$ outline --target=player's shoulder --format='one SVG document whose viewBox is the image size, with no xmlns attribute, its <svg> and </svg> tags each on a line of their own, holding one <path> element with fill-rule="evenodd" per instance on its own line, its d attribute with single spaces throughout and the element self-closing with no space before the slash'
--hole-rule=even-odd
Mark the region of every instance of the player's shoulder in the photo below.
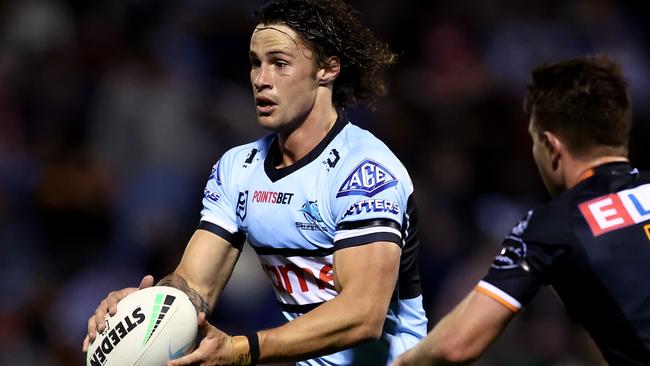
<svg viewBox="0 0 650 366">
<path fill-rule="evenodd" d="M 231 172 L 234 170 L 246 169 L 262 161 L 266 155 L 273 140 L 273 135 L 269 135 L 248 143 L 233 147 L 226 151 L 216 163 L 214 167 L 219 166 L 221 170 L 222 168 Z"/>
<path fill-rule="evenodd" d="M 246 160 L 250 160 L 249 164 L 256 160 L 261 156 L 266 155 L 273 139 L 274 135 L 268 135 L 251 142 L 231 148 L 221 156 L 221 160 L 224 161 L 245 162 Z"/>
<path fill-rule="evenodd" d="M 632 225 L 644 223 L 650 219 L 647 208 L 650 207 L 650 173 L 631 168 L 624 172 L 619 171 L 611 174 L 597 174 L 577 186 L 576 205 L 577 216 L 582 218 L 582 223 L 588 226 L 595 237 L 610 231 L 622 229 Z M 610 166 L 609 170 L 616 169 Z"/>
<path fill-rule="evenodd" d="M 526 233 L 531 236 L 538 237 L 572 237 L 575 226 L 584 224 L 583 206 L 599 198 L 607 199 L 611 195 L 620 191 L 627 192 L 633 190 L 637 187 L 646 187 L 650 182 L 650 173 L 646 171 L 640 171 L 633 170 L 630 176 L 616 175 L 600 175 L 584 181 L 554 197 L 551 201 L 532 210 L 528 220 Z"/>
<path fill-rule="evenodd" d="M 524 236 L 530 240 L 552 243 L 557 242 L 562 242 L 562 244 L 569 244 L 573 239 L 574 226 L 582 221 L 578 211 L 580 203 L 595 195 L 601 194 L 602 189 L 595 189 L 590 186 L 591 182 L 582 182 L 576 186 L 559 194 L 546 203 L 538 206 L 528 212 L 522 220 L 514 227 L 511 234 Z"/>
<path fill-rule="evenodd" d="M 339 135 L 339 139 L 346 148 L 348 149 L 350 156 L 361 155 L 366 155 L 370 153 L 379 153 L 388 156 L 395 157 L 394 153 L 390 150 L 387 145 L 372 133 L 350 122 L 349 121 Z"/>
<path fill-rule="evenodd" d="M 371 133 L 349 122 L 339 135 L 339 140 L 335 144 L 336 148 L 340 149 L 341 162 L 332 176 L 334 183 L 338 189 L 337 197 L 358 194 L 370 197 L 388 188 L 399 185 L 406 187 L 406 191 L 412 190 L 412 184 L 406 168 L 392 151 L 379 139 Z"/>
<path fill-rule="evenodd" d="M 640 170 L 639 173 L 640 179 L 641 179 L 645 182 L 650 182 L 650 171 L 642 170 Z"/>
<path fill-rule="evenodd" d="M 573 197 L 570 195 L 560 195 L 549 202 L 535 207 L 527 212 L 512 229 L 509 235 L 520 238 L 526 241 L 530 241 L 541 242 L 547 244 L 568 244 L 572 239 L 572 205 Z"/>
<path fill-rule="evenodd" d="M 213 165 L 210 179 L 215 179 L 219 186 L 224 182 L 236 182 L 247 178 L 255 165 L 262 161 L 273 138 L 272 134 L 249 143 L 233 147 L 226 151 Z"/>
<path fill-rule="evenodd" d="M 407 174 L 403 165 L 399 159 L 386 144 L 370 132 L 357 126 L 352 123 L 348 123 L 341 133 L 339 139 L 340 140 L 338 144 L 343 150 L 345 157 L 343 164 L 346 169 L 355 168 L 366 163 L 371 165 L 385 168 L 400 174 Z"/>
</svg>

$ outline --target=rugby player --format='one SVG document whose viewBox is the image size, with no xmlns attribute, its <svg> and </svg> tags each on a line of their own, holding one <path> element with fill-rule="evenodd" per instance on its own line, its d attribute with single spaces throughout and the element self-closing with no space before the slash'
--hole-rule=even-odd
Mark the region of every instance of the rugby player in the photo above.
<svg viewBox="0 0 650 366">
<path fill-rule="evenodd" d="M 531 211 L 512 229 L 486 275 L 469 295 L 438 323 L 426 338 L 416 347 L 399 357 L 393 366 L 465 364 L 477 359 L 522 308 L 531 301 L 543 284 L 552 286 L 571 316 L 588 331 L 610 365 L 650 365 L 650 174 L 633 168 L 628 161 L 628 141 L 631 123 L 631 101 L 626 83 L 618 66 L 603 55 L 568 60 L 535 68 L 524 105 L 530 115 L 529 130 L 533 143 L 533 156 L 545 185 L 554 198 L 547 204 Z"/>
<path fill-rule="evenodd" d="M 215 165 L 206 185 L 200 222 L 176 270 L 158 283 L 184 289 L 197 306 L 199 326 L 205 337 L 194 352 L 168 365 L 245 365 L 270 362 L 300 361 L 298 365 L 387 365 L 427 334 L 416 260 L 418 245 L 412 183 L 405 168 L 390 150 L 373 135 L 346 120 L 344 109 L 354 104 L 368 105 L 387 92 L 382 74 L 395 60 L 395 55 L 367 29 L 360 24 L 351 8 L 339 0 L 277 0 L 266 3 L 256 14 L 250 45 L 251 80 L 259 124 L 274 133 L 257 141 L 228 150 Z M 288 322 L 282 326 L 245 335 L 230 336 L 208 323 L 205 317 L 215 305 L 234 268 L 245 240 L 252 246 L 275 289 L 278 301 Z M 108 294 L 89 321 L 84 351 L 103 327 L 106 314 L 114 314 L 119 300 L 136 289 L 128 288 Z M 153 278 L 145 277 L 139 287 L 151 286 Z"/>
</svg>

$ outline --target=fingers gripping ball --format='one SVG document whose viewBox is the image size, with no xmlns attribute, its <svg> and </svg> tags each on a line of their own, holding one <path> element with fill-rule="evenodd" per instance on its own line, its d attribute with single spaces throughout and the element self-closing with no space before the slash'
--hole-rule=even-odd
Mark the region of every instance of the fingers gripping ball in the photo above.
<svg viewBox="0 0 650 366">
<path fill-rule="evenodd" d="M 175 288 L 163 286 L 154 286 L 134 292 L 123 299 L 117 305 L 117 313 L 113 316 L 107 316 L 105 329 L 89 347 L 86 358 L 86 366 L 164 366 L 168 360 L 178 358 L 190 352 L 194 347 L 197 334 L 197 316 L 195 308 L 185 293 Z"/>
</svg>

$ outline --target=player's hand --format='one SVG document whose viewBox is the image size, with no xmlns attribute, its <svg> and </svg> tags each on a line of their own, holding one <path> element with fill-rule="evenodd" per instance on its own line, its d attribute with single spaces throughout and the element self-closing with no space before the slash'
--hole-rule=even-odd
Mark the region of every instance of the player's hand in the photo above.
<svg viewBox="0 0 650 366">
<path fill-rule="evenodd" d="M 140 289 L 151 287 L 154 282 L 153 276 L 147 275 L 142 279 L 138 288 L 133 287 L 111 292 L 100 304 L 97 308 L 93 316 L 89 318 L 88 323 L 87 334 L 83 342 L 82 351 L 87 353 L 89 346 L 95 339 L 98 331 L 100 333 L 104 331 L 106 314 L 113 315 L 117 312 L 117 302 L 119 301 L 128 295 Z"/>
<path fill-rule="evenodd" d="M 407 351 L 407 352 L 400 355 L 391 365 L 392 366 L 404 366 L 415 365 L 411 362 L 411 358 L 409 352 L 411 352 L 412 351 Z"/>
<path fill-rule="evenodd" d="M 183 357 L 168 362 L 166 366 L 172 366 L 191 365 L 195 364 L 203 366 L 229 365 L 233 365 L 235 356 L 232 341 L 230 336 L 217 328 L 211 325 L 206 319 L 205 313 L 200 312 L 198 316 L 198 323 L 199 331 L 204 337 L 201 341 L 198 348 L 191 353 Z"/>
<path fill-rule="evenodd" d="M 411 364 L 408 360 L 409 360 L 409 352 L 411 352 L 412 351 L 407 351 L 399 356 L 390 366 L 407 366 Z"/>
<path fill-rule="evenodd" d="M 400 355 L 390 366 L 423 366 L 432 365 L 433 360 L 428 360 L 425 354 L 417 347 Z"/>
</svg>

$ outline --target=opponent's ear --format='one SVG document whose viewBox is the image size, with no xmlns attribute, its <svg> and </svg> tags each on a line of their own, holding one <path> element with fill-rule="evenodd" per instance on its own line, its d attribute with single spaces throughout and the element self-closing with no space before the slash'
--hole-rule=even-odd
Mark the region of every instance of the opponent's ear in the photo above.
<svg viewBox="0 0 650 366">
<path fill-rule="evenodd" d="M 544 145 L 550 158 L 551 158 L 552 167 L 555 171 L 559 166 L 560 161 L 567 151 L 565 145 L 559 137 L 553 133 L 549 131 L 545 131 L 543 135 L 544 141 Z"/>
<path fill-rule="evenodd" d="M 317 72 L 317 76 L 319 85 L 326 85 L 333 82 L 337 78 L 340 73 L 341 66 L 340 59 L 335 56 L 327 58 L 326 62 L 327 66 L 325 68 L 321 69 Z"/>
</svg>

